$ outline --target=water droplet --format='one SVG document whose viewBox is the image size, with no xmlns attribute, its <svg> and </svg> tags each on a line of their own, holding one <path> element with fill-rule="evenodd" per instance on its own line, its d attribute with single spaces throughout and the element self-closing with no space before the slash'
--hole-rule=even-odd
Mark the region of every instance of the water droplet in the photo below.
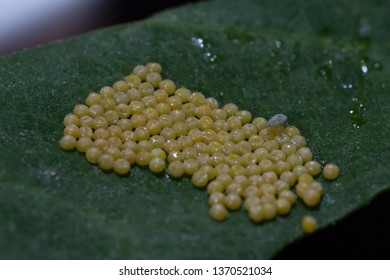
<svg viewBox="0 0 390 280">
<path fill-rule="evenodd" d="M 192 42 L 195 46 L 196 47 L 202 50 L 205 50 L 205 53 L 203 53 L 203 56 L 206 61 L 214 63 L 215 62 L 219 61 L 224 57 L 214 52 L 212 47 L 211 43 L 206 41 L 204 38 L 200 37 L 196 36 L 198 37 L 192 37 L 191 40 Z"/>
<path fill-rule="evenodd" d="M 360 66 L 361 68 L 362 74 L 365 75 L 368 73 L 368 68 L 366 63 L 365 60 L 361 60 Z"/>
<path fill-rule="evenodd" d="M 367 109 L 366 104 L 366 102 L 356 97 L 352 97 L 352 107 L 349 111 L 349 112 L 351 116 L 352 124 L 354 128 L 362 128 L 360 127 L 367 123 L 366 116 L 365 118 L 365 113 Z"/>
<path fill-rule="evenodd" d="M 376 70 L 382 70 L 383 68 L 383 67 L 382 63 L 378 62 L 379 61 L 374 61 L 373 64 L 373 68 Z"/>
<path fill-rule="evenodd" d="M 217 61 L 218 57 L 216 54 L 213 54 L 209 52 L 208 51 L 205 55 L 206 59 L 210 61 L 210 62 L 214 62 Z"/>
<path fill-rule="evenodd" d="M 275 41 L 275 46 L 276 48 L 280 48 L 282 46 L 282 42 L 278 40 Z"/>
<path fill-rule="evenodd" d="M 352 89 L 353 87 L 353 85 L 351 84 L 343 84 L 340 86 L 344 89 Z"/>
<path fill-rule="evenodd" d="M 192 37 L 191 39 L 192 41 L 195 45 L 196 46 L 200 48 L 204 48 L 204 39 L 200 38 Z"/>
</svg>

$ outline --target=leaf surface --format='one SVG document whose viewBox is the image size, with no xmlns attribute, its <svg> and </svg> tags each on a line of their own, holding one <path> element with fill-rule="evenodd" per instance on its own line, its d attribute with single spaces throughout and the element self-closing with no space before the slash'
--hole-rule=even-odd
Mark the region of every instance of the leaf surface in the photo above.
<svg viewBox="0 0 390 280">
<path fill-rule="evenodd" d="M 54 43 L 0 59 L 0 249 L 0 257 L 7 259 L 242 259 L 271 258 L 288 244 L 302 238 L 301 217 L 310 212 L 318 218 L 320 229 L 334 223 L 369 202 L 380 193 L 389 189 L 390 151 L 389 131 L 390 105 L 389 87 L 390 43 L 387 35 L 390 19 L 385 13 L 390 9 L 386 1 L 241 1 L 209 1 L 166 11 L 145 21 L 108 28 L 68 40 Z M 87 94 L 128 75 L 134 66 L 151 61 L 162 63 L 164 77 L 174 80 L 177 84 L 216 98 L 221 104 L 232 102 L 258 116 L 269 118 L 278 112 L 287 115 L 289 123 L 298 127 L 307 140 L 317 160 L 323 163 L 337 163 L 341 169 L 341 177 L 333 182 L 321 180 L 327 190 L 320 207 L 311 211 L 298 202 L 289 216 L 259 225 L 252 224 L 243 210 L 231 214 L 227 222 L 217 223 L 209 218 L 206 192 L 195 189 L 188 178 L 177 180 L 152 175 L 148 170 L 135 167 L 128 178 L 102 172 L 88 163 L 80 153 L 62 151 L 58 144 L 63 128 L 62 119 L 79 103 L 84 103 Z"/>
</svg>

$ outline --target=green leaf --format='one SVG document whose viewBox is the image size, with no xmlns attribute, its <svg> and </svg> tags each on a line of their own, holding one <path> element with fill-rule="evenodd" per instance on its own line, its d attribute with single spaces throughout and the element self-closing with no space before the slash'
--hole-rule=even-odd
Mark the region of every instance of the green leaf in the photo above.
<svg viewBox="0 0 390 280">
<path fill-rule="evenodd" d="M 164 12 L 146 21 L 113 27 L 2 58 L 0 66 L 0 258 L 23 259 L 212 259 L 271 258 L 286 245 L 304 237 L 300 224 L 302 216 L 310 212 L 318 218 L 320 229 L 332 224 L 369 202 L 381 192 L 389 189 L 390 151 L 389 131 L 390 107 L 389 83 L 390 43 L 387 36 L 390 19 L 385 13 L 390 9 L 389 1 L 249 1 L 232 1 L 221 0 L 202 3 Z M 208 216 L 207 193 L 195 189 L 188 178 L 176 181 L 168 178 L 155 176 L 142 168 L 134 168 L 130 176 L 125 178 L 103 172 L 88 163 L 80 153 L 62 151 L 58 144 L 63 128 L 62 119 L 78 103 L 83 103 L 87 94 L 113 82 L 128 74 L 135 65 L 155 61 L 162 64 L 165 77 L 172 79 L 178 84 L 214 97 L 222 103 L 233 102 L 257 116 L 269 117 L 279 112 L 289 116 L 289 123 L 298 127 L 308 141 L 308 145 L 321 163 L 333 162 L 340 165 L 342 175 L 334 182 L 322 181 L 327 191 L 320 207 L 311 211 L 298 202 L 289 216 L 259 225 L 252 224 L 243 210 L 233 213 L 226 222 L 216 223 Z"/>
</svg>

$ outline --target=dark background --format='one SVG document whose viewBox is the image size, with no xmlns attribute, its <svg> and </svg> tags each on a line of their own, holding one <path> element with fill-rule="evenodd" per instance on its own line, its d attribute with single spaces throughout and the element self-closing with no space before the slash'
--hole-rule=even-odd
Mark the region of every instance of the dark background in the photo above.
<svg viewBox="0 0 390 280">
<path fill-rule="evenodd" d="M 390 206 L 390 193 L 385 193 L 375 199 L 367 206 L 357 211 L 345 219 L 332 226 L 304 238 L 292 244 L 277 255 L 275 259 L 390 259 Z M 57 18 L 52 22 L 48 23 L 49 28 L 41 28 L 13 40 L 3 40 L 0 44 L 0 56 L 5 55 L 51 41 L 66 38 L 104 27 L 122 23 L 144 19 L 158 12 L 172 7 L 194 3 L 199 1 L 178 0 L 160 1 L 145 0 L 141 1 L 109 0 L 101 2 L 89 17 L 85 17 L 81 10 L 74 17 L 76 24 L 70 24 L 69 15 Z M 83 19 L 80 21 L 76 21 L 77 16 Z"/>
<path fill-rule="evenodd" d="M 57 11 L 51 15 L 49 15 L 39 23 L 29 24 L 20 27 L 20 31 L 5 38 L 0 37 L 0 57 L 5 55 L 52 41 L 66 38 L 78 35 L 104 27 L 122 23 L 144 19 L 160 11 L 176 6 L 199 2 L 195 0 L 165 0 L 161 1 L 151 0 L 87 0 L 85 5 L 73 5 L 77 8 L 64 9 L 63 11 Z M 23 2 L 13 1 L 18 9 L 23 9 Z M 38 1 L 35 7 L 38 7 L 39 0 L 24 0 L 29 2 L 29 7 Z M 6 15 L 5 4 L 0 2 L 0 7 Z M 32 10 L 31 18 L 39 17 Z M 17 12 L 14 17 L 21 16 Z M 12 2 L 12 0 L 1 0 L 3 1 Z M 77 7 L 82 6 L 83 10 Z M 62 1 L 66 3 L 66 0 L 61 0 Z M 54 2 L 59 0 L 52 0 Z"/>
</svg>

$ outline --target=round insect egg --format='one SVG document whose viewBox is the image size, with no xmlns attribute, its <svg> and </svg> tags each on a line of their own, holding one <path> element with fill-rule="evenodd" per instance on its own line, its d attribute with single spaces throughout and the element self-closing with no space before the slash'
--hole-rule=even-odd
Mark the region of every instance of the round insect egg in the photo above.
<svg viewBox="0 0 390 280">
<path fill-rule="evenodd" d="M 252 119 L 252 115 L 249 111 L 245 110 L 241 110 L 235 113 L 237 114 L 234 114 L 240 118 L 243 125 L 250 123 Z"/>
<path fill-rule="evenodd" d="M 142 95 L 138 89 L 133 88 L 131 89 L 126 93 L 129 95 L 129 99 L 131 102 L 136 101 L 140 101 L 142 97 Z"/>
<path fill-rule="evenodd" d="M 79 117 L 88 116 L 90 115 L 90 111 L 88 106 L 81 104 L 79 104 L 74 107 L 73 113 Z"/>
<path fill-rule="evenodd" d="M 182 102 L 185 103 L 189 102 L 190 100 L 191 91 L 189 89 L 185 88 L 181 87 L 183 88 L 179 88 L 175 91 L 175 95 L 180 97 Z"/>
<path fill-rule="evenodd" d="M 244 187 L 238 183 L 236 182 L 233 182 L 229 183 L 226 187 L 226 188 L 225 192 L 229 194 L 230 193 L 236 193 L 240 195 L 243 193 Z"/>
<path fill-rule="evenodd" d="M 274 171 L 279 175 L 286 171 L 290 171 L 291 167 L 291 164 L 289 162 L 281 160 L 279 160 L 275 162 L 274 167 Z"/>
<path fill-rule="evenodd" d="M 92 107 L 91 106 L 96 104 L 100 104 L 101 100 L 102 100 L 102 96 L 99 94 L 95 92 L 93 92 L 89 94 L 85 101 L 85 102 L 88 107 Z"/>
<path fill-rule="evenodd" d="M 162 78 L 160 74 L 156 72 L 149 72 L 146 77 L 146 81 L 150 83 L 154 88 L 158 88 L 158 87 L 162 80 Z"/>
<path fill-rule="evenodd" d="M 154 88 L 152 84 L 148 82 L 144 82 L 140 84 L 138 88 L 139 92 L 141 93 L 143 97 L 148 96 L 150 96 L 154 94 Z"/>
<path fill-rule="evenodd" d="M 226 174 L 221 174 L 217 176 L 216 180 L 220 181 L 222 182 L 224 186 L 226 186 L 233 180 L 231 176 L 230 175 L 225 173 Z"/>
<path fill-rule="evenodd" d="M 264 183 L 264 181 L 261 175 L 253 175 L 249 177 L 250 184 L 259 187 Z"/>
<path fill-rule="evenodd" d="M 160 148 L 154 148 L 150 153 L 151 159 L 158 158 L 164 160 L 166 159 L 166 154 L 164 150 Z"/>
<path fill-rule="evenodd" d="M 275 218 L 277 214 L 277 209 L 275 205 L 272 203 L 266 202 L 262 204 L 262 206 L 264 213 L 264 219 L 267 220 L 271 220 Z"/>
<path fill-rule="evenodd" d="M 103 99 L 104 98 L 112 98 L 114 96 L 115 92 L 115 91 L 112 87 L 108 86 L 103 86 L 100 90 L 99 92 Z"/>
<path fill-rule="evenodd" d="M 95 147 L 92 147 L 88 149 L 85 155 L 86 159 L 91 163 L 93 164 L 98 163 L 99 158 L 100 158 L 103 153 L 99 148 Z"/>
<path fill-rule="evenodd" d="M 193 175 L 195 172 L 199 170 L 199 164 L 197 160 L 192 158 L 188 158 L 183 161 L 184 172 L 189 175 Z"/>
<path fill-rule="evenodd" d="M 127 92 L 129 90 L 129 86 L 127 82 L 122 80 L 115 82 L 112 87 L 115 90 L 113 91 L 120 92 Z"/>
<path fill-rule="evenodd" d="M 85 126 L 81 126 L 80 129 L 80 137 L 85 137 L 92 138 L 93 136 L 93 131 L 91 127 Z"/>
<path fill-rule="evenodd" d="M 150 72 L 155 72 L 161 74 L 162 70 L 162 66 L 158 63 L 154 62 L 149 62 L 151 63 L 147 63 L 145 67 L 146 67 L 146 69 Z"/>
<path fill-rule="evenodd" d="M 130 164 L 126 159 L 120 158 L 116 160 L 115 161 L 113 164 L 113 170 L 119 175 L 125 175 L 129 173 L 130 171 Z"/>
<path fill-rule="evenodd" d="M 211 196 L 211 194 L 216 192 L 217 193 L 221 193 L 221 192 L 225 191 L 226 187 L 224 185 L 222 181 L 216 180 L 212 180 L 207 186 L 207 191 Z"/>
<path fill-rule="evenodd" d="M 293 186 L 296 182 L 297 178 L 295 174 L 293 172 L 289 171 L 287 171 L 283 172 L 280 176 L 279 179 L 288 183 L 290 185 L 288 186 Z"/>
<path fill-rule="evenodd" d="M 76 145 L 77 141 L 75 137 L 71 135 L 67 134 L 63 136 L 60 141 L 60 147 L 64 150 L 68 150 L 68 151 L 72 150 L 76 148 Z"/>
<path fill-rule="evenodd" d="M 142 81 L 145 80 L 147 75 L 149 71 L 144 65 L 138 65 L 135 67 L 134 68 L 132 73 L 138 76 L 139 76 Z"/>
<path fill-rule="evenodd" d="M 284 131 L 290 138 L 296 135 L 300 135 L 300 133 L 299 129 L 294 126 L 289 126 L 285 128 Z"/>
<path fill-rule="evenodd" d="M 121 156 L 121 152 L 119 148 L 118 147 L 110 146 L 105 150 L 105 153 L 111 154 L 113 156 L 115 160 L 120 158 Z"/>
<path fill-rule="evenodd" d="M 163 103 L 167 102 L 168 98 L 168 93 L 164 90 L 158 89 L 154 92 L 154 96 L 155 98 L 157 103 Z"/>
<path fill-rule="evenodd" d="M 71 124 L 78 126 L 79 124 L 79 117 L 77 115 L 73 114 L 69 114 L 64 117 L 63 123 L 65 127 L 69 125 L 73 125 Z"/>
<path fill-rule="evenodd" d="M 323 169 L 323 175 L 325 179 L 330 180 L 334 180 L 339 176 L 340 172 L 340 170 L 338 166 L 334 164 L 326 164 Z"/>
<path fill-rule="evenodd" d="M 91 139 L 87 137 L 81 137 L 81 138 L 77 140 L 76 147 L 76 149 L 80 152 L 85 153 L 91 146 L 92 148 L 93 142 L 92 144 L 92 139 Z"/>
<path fill-rule="evenodd" d="M 69 125 L 64 128 L 64 135 L 71 135 L 76 138 L 79 138 L 80 136 L 80 128 L 77 126 L 73 124 Z"/>
<path fill-rule="evenodd" d="M 291 205 L 289 201 L 287 199 L 283 198 L 278 198 L 275 203 L 276 206 L 276 210 L 279 215 L 286 215 L 290 213 L 291 209 Z"/>
<path fill-rule="evenodd" d="M 311 161 L 313 159 L 313 155 L 310 149 L 306 147 L 301 147 L 297 152 L 298 155 L 302 157 L 303 163 L 305 163 Z"/>
<path fill-rule="evenodd" d="M 324 195 L 324 189 L 321 183 L 317 181 L 314 181 L 312 184 L 312 188 L 315 190 L 322 196 Z"/>
<path fill-rule="evenodd" d="M 224 205 L 230 210 L 238 210 L 241 206 L 242 204 L 242 200 L 240 195 L 234 192 L 233 192 L 226 195 L 223 200 Z"/>
<path fill-rule="evenodd" d="M 170 112 L 170 116 L 171 116 L 174 122 L 184 122 L 186 118 L 185 115 L 185 113 L 183 111 L 179 110 L 175 109 L 177 110 L 174 110 Z"/>
<path fill-rule="evenodd" d="M 319 162 L 315 161 L 309 161 L 304 164 L 306 165 L 304 165 L 310 175 L 315 176 L 317 176 L 321 171 L 321 166 Z"/>
<path fill-rule="evenodd" d="M 254 125 L 250 123 L 247 123 L 243 125 L 242 130 L 243 131 L 245 135 L 245 139 L 249 139 L 254 136 L 258 136 L 257 133 L 257 129 Z M 255 139 L 257 138 L 252 138 Z M 253 140 L 252 141 L 253 143 Z"/>
<path fill-rule="evenodd" d="M 138 75 L 130 74 L 132 75 L 128 75 L 125 79 L 128 83 L 131 88 L 138 88 L 139 84 L 142 82 L 140 77 Z"/>
<path fill-rule="evenodd" d="M 103 139 L 98 139 L 93 142 L 93 146 L 98 148 L 104 151 L 105 150 L 109 147 L 108 146 L 107 140 Z"/>
<path fill-rule="evenodd" d="M 300 178 L 298 177 L 304 174 L 308 174 L 308 172 L 305 166 L 299 165 L 298 165 L 294 167 L 292 172 L 296 175 L 297 178 Z"/>
<path fill-rule="evenodd" d="M 221 175 L 226 174 L 229 172 L 230 166 L 225 163 L 219 163 L 217 164 L 216 164 L 215 168 L 217 176 Z"/>
<path fill-rule="evenodd" d="M 120 127 L 116 125 L 113 125 L 109 127 L 108 128 L 107 130 L 109 134 L 111 137 L 119 137 L 121 136 L 123 132 L 121 128 Z"/>
<path fill-rule="evenodd" d="M 252 124 L 256 127 L 258 132 L 259 132 L 264 129 L 267 128 L 268 124 L 267 126 L 267 121 L 266 119 L 261 117 L 256 117 L 258 118 L 253 119 Z"/>
<path fill-rule="evenodd" d="M 225 220 L 228 216 L 228 212 L 225 206 L 221 203 L 216 203 L 218 204 L 213 204 L 210 208 L 210 215 L 213 219 L 217 221 L 221 221 Z"/>
<path fill-rule="evenodd" d="M 198 107 L 198 106 L 202 105 L 205 101 L 205 96 L 200 92 L 194 92 L 190 95 L 189 102 L 190 102 L 194 104 L 194 105 Z"/>
<path fill-rule="evenodd" d="M 170 151 L 169 151 L 167 159 L 169 163 L 177 160 L 182 161 L 184 160 L 184 157 L 182 152 L 178 150 L 174 150 L 174 149 Z M 169 141 L 168 139 L 167 143 Z"/>
<path fill-rule="evenodd" d="M 90 109 L 90 113 L 91 117 L 96 118 L 94 117 L 102 116 L 104 113 L 104 109 L 102 105 L 99 104 L 95 104 L 93 105 L 88 109 Z"/>
<path fill-rule="evenodd" d="M 292 143 L 286 143 L 282 145 L 281 150 L 288 156 L 296 153 L 297 150 L 295 145 Z"/>
<path fill-rule="evenodd" d="M 255 205 L 260 205 L 261 203 L 260 198 L 256 196 L 249 196 L 245 198 L 244 204 L 243 206 L 245 211 L 249 212 L 250 208 Z"/>
<path fill-rule="evenodd" d="M 308 215 L 307 215 L 303 217 L 302 222 L 302 227 L 304 232 L 308 234 L 310 234 L 317 230 L 318 224 L 317 220 L 315 217 Z"/>
<path fill-rule="evenodd" d="M 240 118 L 236 116 L 231 116 L 229 117 L 228 117 L 227 121 L 226 121 L 228 125 L 228 130 L 231 131 L 237 129 L 241 129 L 242 125 L 242 122 Z"/>
<path fill-rule="evenodd" d="M 306 190 L 303 195 L 303 200 L 306 205 L 312 207 L 318 205 L 321 201 L 321 193 L 315 189 L 311 188 L 310 188 Z"/>
<path fill-rule="evenodd" d="M 303 163 L 303 161 L 302 157 L 296 154 L 290 154 L 292 155 L 288 156 L 286 161 L 290 163 L 291 167 L 293 168 L 297 166 L 301 166 Z"/>
<path fill-rule="evenodd" d="M 208 198 L 209 205 L 213 205 L 221 203 L 223 203 L 223 200 L 225 196 L 222 192 L 214 192 L 209 195 L 209 200 Z"/>
<path fill-rule="evenodd" d="M 116 92 L 114 95 L 114 100 L 115 100 L 117 104 L 122 104 L 126 105 L 129 104 L 130 100 L 130 98 L 128 94 L 124 92 Z"/>
<path fill-rule="evenodd" d="M 114 157 L 111 154 L 105 153 L 99 157 L 98 164 L 101 169 L 105 171 L 108 171 L 112 169 L 115 161 Z"/>
<path fill-rule="evenodd" d="M 176 90 L 176 86 L 174 82 L 172 80 L 166 79 L 162 81 L 161 81 L 159 85 L 159 87 L 161 90 L 165 90 L 168 94 L 169 95 L 170 95 L 174 94 Z"/>
<path fill-rule="evenodd" d="M 142 149 L 144 149 L 150 152 L 152 151 L 154 147 L 152 143 L 148 140 L 142 140 L 138 142 L 138 146 Z"/>
<path fill-rule="evenodd" d="M 149 164 L 149 169 L 154 173 L 158 173 L 162 172 L 165 169 L 166 165 L 165 161 L 163 159 L 159 158 L 152 158 Z"/>
<path fill-rule="evenodd" d="M 117 105 L 115 100 L 111 98 L 103 98 L 100 104 L 103 108 L 106 111 L 115 109 L 116 105 Z"/>
<path fill-rule="evenodd" d="M 273 193 L 267 193 L 269 192 L 261 193 L 263 192 L 262 188 L 264 185 L 261 187 L 260 188 L 260 200 L 262 204 L 266 203 L 275 204 L 276 200 L 275 194 Z"/>
<path fill-rule="evenodd" d="M 144 167 L 144 166 L 148 166 L 151 158 L 150 156 L 150 152 L 147 151 L 143 149 L 141 149 L 141 150 L 137 152 L 136 157 L 136 162 L 139 166 Z"/>
<path fill-rule="evenodd" d="M 135 163 L 136 161 L 136 154 L 133 150 L 129 149 L 123 149 L 125 150 L 121 150 L 121 158 L 123 158 L 127 160 L 130 164 L 130 165 Z"/>
<path fill-rule="evenodd" d="M 314 181 L 313 177 L 310 174 L 305 173 L 301 174 L 298 178 L 298 182 L 301 183 L 309 183 L 309 184 L 313 182 Z"/>
<path fill-rule="evenodd" d="M 295 189 L 298 196 L 299 197 L 303 199 L 303 197 L 307 190 L 311 188 L 311 184 L 309 183 L 298 183 L 297 185 L 296 183 Z"/>
<path fill-rule="evenodd" d="M 247 166 L 247 172 L 249 177 L 253 175 L 256 175 L 261 174 L 261 170 L 260 166 L 259 166 L 255 163 L 251 163 L 251 164 Z"/>
<path fill-rule="evenodd" d="M 209 179 L 208 174 L 205 172 L 198 170 L 193 174 L 191 179 L 194 186 L 199 187 L 197 188 L 202 188 L 207 186 Z"/>
<path fill-rule="evenodd" d="M 251 185 L 246 188 L 245 189 L 243 193 L 243 195 L 246 199 L 250 197 L 255 197 L 259 196 L 261 192 L 259 188 L 258 187 L 254 185 Z"/>
<path fill-rule="evenodd" d="M 273 171 L 266 171 L 268 172 L 264 172 L 262 175 L 264 182 L 272 184 L 276 182 L 278 179 L 278 178 L 277 174 Z"/>
<path fill-rule="evenodd" d="M 306 146 L 306 139 L 301 135 L 296 135 L 292 136 L 291 140 L 294 145 L 298 148 L 296 149 L 299 149 Z"/>
<path fill-rule="evenodd" d="M 284 190 L 279 193 L 278 194 L 278 198 L 283 198 L 289 201 L 290 205 L 294 205 L 296 201 L 296 197 L 294 193 L 292 191 L 288 190 Z"/>
<path fill-rule="evenodd" d="M 265 213 L 262 205 L 255 203 L 254 204 L 249 206 L 249 216 L 252 221 L 256 223 L 262 222 L 265 218 Z"/>
<path fill-rule="evenodd" d="M 169 175 L 175 178 L 178 178 L 183 176 L 184 174 L 184 166 L 183 162 L 182 162 L 178 160 L 174 161 L 171 161 L 173 162 L 169 163 L 167 171 Z M 207 177 L 207 174 L 206 175 Z"/>
<path fill-rule="evenodd" d="M 228 103 L 223 106 L 223 110 L 225 110 L 228 116 L 232 116 L 236 114 L 238 111 L 239 110 L 237 105 L 236 105 L 232 103 Z"/>
</svg>

